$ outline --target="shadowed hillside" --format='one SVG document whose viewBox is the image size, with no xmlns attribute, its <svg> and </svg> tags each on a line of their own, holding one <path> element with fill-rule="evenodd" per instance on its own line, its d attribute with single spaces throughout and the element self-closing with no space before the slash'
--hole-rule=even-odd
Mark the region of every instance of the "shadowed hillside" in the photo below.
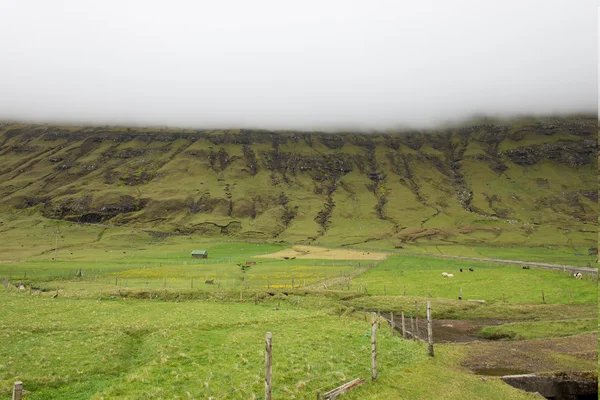
<svg viewBox="0 0 600 400">
<path fill-rule="evenodd" d="M 378 240 L 391 246 L 406 243 L 472 243 L 536 245 L 591 245 L 596 243 L 598 206 L 597 175 L 597 121 L 595 117 L 568 117 L 518 121 L 389 134 L 291 132 L 246 130 L 209 130 L 58 126 L 5 123 L 0 125 L 0 205 L 2 212 L 39 213 L 47 217 L 87 223 L 101 223 L 231 238 L 338 244 L 355 244 Z"/>
</svg>

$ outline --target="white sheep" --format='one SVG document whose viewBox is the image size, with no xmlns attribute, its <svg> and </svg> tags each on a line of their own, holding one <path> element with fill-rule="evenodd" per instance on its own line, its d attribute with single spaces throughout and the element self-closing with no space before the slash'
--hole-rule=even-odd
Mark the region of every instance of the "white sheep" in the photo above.
<svg viewBox="0 0 600 400">
<path fill-rule="evenodd" d="M 448 279 L 449 278 L 453 278 L 455 276 L 452 274 L 447 274 Z"/>
<path fill-rule="evenodd" d="M 577 279 L 582 279 L 582 274 L 580 273 L 576 273 L 575 275 L 574 273 L 574 278 Z"/>
<path fill-rule="evenodd" d="M 442 272 L 442 276 L 445 277 L 449 276 L 448 275 L 448 273 L 446 272 Z"/>
</svg>

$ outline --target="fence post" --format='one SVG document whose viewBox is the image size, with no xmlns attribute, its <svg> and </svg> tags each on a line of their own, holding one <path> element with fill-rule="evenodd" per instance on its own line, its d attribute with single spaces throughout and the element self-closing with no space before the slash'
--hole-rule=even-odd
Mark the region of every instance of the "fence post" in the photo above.
<svg viewBox="0 0 600 400">
<path fill-rule="evenodd" d="M 416 300 L 415 302 L 415 331 L 417 339 L 419 338 L 419 334 L 418 319 L 418 304 Z"/>
<path fill-rule="evenodd" d="M 14 383 L 12 396 L 12 400 L 20 400 L 22 399 L 23 383 L 20 381 L 18 381 Z"/>
<path fill-rule="evenodd" d="M 295 287 L 294 282 L 294 278 L 292 278 L 292 282 L 291 285 L 292 289 L 294 289 L 294 285 Z"/>
<path fill-rule="evenodd" d="M 406 296 L 406 288 L 404 285 L 403 292 L 403 296 Z"/>
<path fill-rule="evenodd" d="M 387 294 L 386 289 L 386 285 L 384 285 L 384 296 L 388 295 Z"/>
<path fill-rule="evenodd" d="M 415 329 L 415 324 L 414 319 L 411 314 L 410 318 L 411 324 L 411 331 L 412 339 L 415 340 L 416 340 Z"/>
<path fill-rule="evenodd" d="M 378 310 L 377 313 L 377 325 L 380 330 L 380 310 Z"/>
<path fill-rule="evenodd" d="M 432 326 L 431 309 L 430 303 L 428 300 L 427 302 L 427 318 L 428 340 L 428 348 L 429 356 L 434 357 L 433 340 Z"/>
<path fill-rule="evenodd" d="M 372 381 L 376 381 L 377 377 L 377 371 L 376 348 L 376 334 L 377 330 L 376 319 L 376 315 L 373 311 L 373 313 L 371 313 L 371 333 L 372 355 Z"/>
<path fill-rule="evenodd" d="M 265 400 L 271 400 L 271 384 L 272 362 L 272 333 L 267 331 L 265 342 L 266 346 L 265 359 L 266 374 L 265 375 Z"/>
<path fill-rule="evenodd" d="M 545 301 L 544 291 L 542 288 L 542 299 L 543 303 L 547 303 Z"/>
<path fill-rule="evenodd" d="M 406 338 L 405 321 L 404 312 L 401 312 L 401 323 L 402 335 L 403 339 L 407 339 Z"/>
<path fill-rule="evenodd" d="M 394 316 L 393 312 L 391 312 L 391 316 L 390 318 L 391 324 L 392 336 L 396 335 L 395 334 L 395 327 Z"/>
<path fill-rule="evenodd" d="M 463 294 L 462 287 L 460 287 L 459 300 L 463 300 L 462 299 Z"/>
</svg>

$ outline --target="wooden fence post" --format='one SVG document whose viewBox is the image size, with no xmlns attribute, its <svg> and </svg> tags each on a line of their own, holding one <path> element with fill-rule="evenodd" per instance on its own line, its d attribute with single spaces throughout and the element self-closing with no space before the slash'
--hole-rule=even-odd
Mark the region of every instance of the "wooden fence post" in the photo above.
<svg viewBox="0 0 600 400">
<path fill-rule="evenodd" d="M 384 285 L 384 296 L 388 295 L 387 294 L 386 289 L 386 285 Z"/>
<path fill-rule="evenodd" d="M 463 294 L 462 287 L 460 287 L 459 300 L 463 300 L 462 299 Z"/>
<path fill-rule="evenodd" d="M 380 310 L 378 310 L 377 313 L 377 321 L 378 329 L 380 329 L 380 318 L 381 320 L 380 314 Z"/>
<path fill-rule="evenodd" d="M 416 300 L 415 302 L 415 333 L 418 340 L 419 336 L 419 332 L 418 319 L 418 304 Z"/>
<path fill-rule="evenodd" d="M 271 385 L 272 363 L 272 332 L 267 332 L 265 342 L 266 346 L 265 359 L 266 374 L 265 375 L 265 400 L 271 400 Z"/>
<path fill-rule="evenodd" d="M 402 335 L 403 339 L 406 339 L 406 335 L 405 322 L 404 312 L 401 312 L 401 323 Z"/>
<path fill-rule="evenodd" d="M 406 288 L 404 285 L 403 292 L 403 296 L 406 296 Z"/>
<path fill-rule="evenodd" d="M 292 278 L 292 285 L 291 283 L 292 290 L 293 290 L 295 286 L 294 283 L 294 278 Z"/>
<path fill-rule="evenodd" d="M 542 288 L 542 299 L 543 303 L 546 303 L 545 300 L 544 290 Z"/>
<path fill-rule="evenodd" d="M 376 382 L 377 376 L 377 371 L 376 348 L 376 334 L 377 330 L 376 319 L 376 315 L 373 311 L 373 313 L 371 313 L 371 332 L 372 354 L 372 380 Z"/>
<path fill-rule="evenodd" d="M 416 340 L 415 329 L 415 324 L 414 319 L 411 314 L 410 318 L 411 324 L 411 334 L 413 339 Z"/>
<path fill-rule="evenodd" d="M 391 314 L 390 321 L 391 325 L 392 335 L 393 337 L 395 334 L 395 328 L 394 315 L 392 311 Z"/>
<path fill-rule="evenodd" d="M 23 383 L 20 381 L 18 381 L 14 383 L 12 396 L 12 400 L 20 400 L 22 399 Z"/>
<path fill-rule="evenodd" d="M 428 340 L 428 348 L 429 356 L 434 357 L 433 340 L 432 326 L 431 309 L 430 303 L 428 300 L 427 302 L 427 318 Z"/>
</svg>

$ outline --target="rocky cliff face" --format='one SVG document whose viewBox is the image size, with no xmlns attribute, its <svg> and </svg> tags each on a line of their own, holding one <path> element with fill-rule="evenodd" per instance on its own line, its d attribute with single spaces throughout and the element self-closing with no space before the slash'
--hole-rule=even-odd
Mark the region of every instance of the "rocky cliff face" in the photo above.
<svg viewBox="0 0 600 400">
<path fill-rule="evenodd" d="M 90 223 L 126 224 L 160 230 L 289 241 L 351 243 L 375 240 L 399 242 L 422 241 L 492 242 L 501 243 L 524 240 L 540 245 L 546 240 L 565 244 L 595 241 L 597 213 L 597 123 L 596 118 L 572 117 L 529 120 L 426 131 L 413 131 L 384 134 L 289 132 L 246 130 L 163 130 L 96 127 L 67 127 L 3 123 L 0 127 L 0 196 L 3 212 L 39 212 L 48 217 Z"/>
</svg>

